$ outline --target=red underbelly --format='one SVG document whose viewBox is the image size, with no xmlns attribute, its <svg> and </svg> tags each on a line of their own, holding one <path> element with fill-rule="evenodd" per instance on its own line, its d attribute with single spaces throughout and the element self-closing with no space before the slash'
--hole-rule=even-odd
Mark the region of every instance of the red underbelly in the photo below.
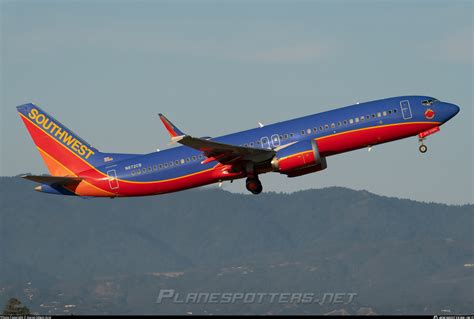
<svg viewBox="0 0 474 319">
<path fill-rule="evenodd" d="M 322 137 L 317 139 L 319 150 L 322 156 L 328 156 L 353 150 L 387 142 L 416 135 L 433 127 L 439 125 L 439 123 L 431 122 L 409 122 L 405 123 L 382 125 L 349 131 L 334 134 Z"/>
</svg>

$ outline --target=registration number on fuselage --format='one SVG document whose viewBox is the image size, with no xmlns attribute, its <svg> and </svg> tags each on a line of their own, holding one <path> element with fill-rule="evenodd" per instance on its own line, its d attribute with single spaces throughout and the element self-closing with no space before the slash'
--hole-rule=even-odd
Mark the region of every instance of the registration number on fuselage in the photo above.
<svg viewBox="0 0 474 319">
<path fill-rule="evenodd" d="M 136 164 L 134 164 L 126 166 L 125 165 L 125 170 L 130 170 L 140 168 L 142 167 L 142 164 L 140 163 Z"/>
</svg>

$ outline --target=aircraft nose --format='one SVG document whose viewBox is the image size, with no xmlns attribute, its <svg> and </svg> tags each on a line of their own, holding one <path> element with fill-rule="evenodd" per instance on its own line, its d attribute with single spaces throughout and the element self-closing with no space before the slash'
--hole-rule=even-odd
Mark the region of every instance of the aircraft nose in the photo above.
<svg viewBox="0 0 474 319">
<path fill-rule="evenodd" d="M 458 106 L 454 104 L 450 104 L 450 112 L 451 112 L 453 117 L 457 114 L 458 114 L 460 110 L 459 106 Z"/>
<path fill-rule="evenodd" d="M 451 103 L 445 103 L 446 113 L 447 117 L 446 121 L 450 119 L 456 115 L 460 110 L 459 106 L 456 105 Z"/>
</svg>

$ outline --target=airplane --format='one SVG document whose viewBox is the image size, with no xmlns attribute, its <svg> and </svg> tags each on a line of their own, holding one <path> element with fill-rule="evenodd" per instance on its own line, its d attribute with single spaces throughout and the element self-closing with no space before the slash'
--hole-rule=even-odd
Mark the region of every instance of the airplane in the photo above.
<svg viewBox="0 0 474 319">
<path fill-rule="evenodd" d="M 253 194 L 261 194 L 263 187 L 258 175 L 270 172 L 276 172 L 293 178 L 327 169 L 327 157 L 362 148 L 370 148 L 376 145 L 418 135 L 420 152 L 425 153 L 428 147 L 423 143 L 427 136 L 439 131 L 441 126 L 457 114 L 460 110 L 457 105 L 426 96 L 400 96 L 356 104 L 328 111 L 268 125 L 260 124 L 255 128 L 214 138 L 188 135 L 179 129 L 163 115 L 159 114 L 172 142 L 182 146 L 145 154 L 104 153 L 92 146 L 39 107 L 31 103 L 18 106 L 17 109 L 51 175 L 25 175 L 21 177 L 41 184 L 34 189 L 44 193 L 85 197 L 126 197 L 164 194 L 216 183 L 246 178 L 246 189 Z"/>
</svg>

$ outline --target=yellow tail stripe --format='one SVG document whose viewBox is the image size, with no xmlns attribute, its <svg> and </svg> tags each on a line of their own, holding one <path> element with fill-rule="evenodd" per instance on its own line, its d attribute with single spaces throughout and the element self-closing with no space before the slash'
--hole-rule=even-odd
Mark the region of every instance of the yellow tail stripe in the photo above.
<svg viewBox="0 0 474 319">
<path fill-rule="evenodd" d="M 21 116 L 39 129 L 49 137 L 64 148 L 66 150 L 70 152 L 75 156 L 81 160 L 90 167 L 100 174 L 107 178 L 109 177 L 104 173 L 99 170 L 73 152 L 57 140 L 52 137 L 51 135 L 46 132 L 40 127 L 33 122 L 22 114 L 20 113 L 19 113 Z M 127 180 L 117 179 L 118 181 L 126 183 L 143 184 L 150 184 L 167 182 L 184 178 L 194 175 L 204 173 L 214 169 L 218 164 L 212 168 L 205 170 L 178 177 L 164 180 L 154 181 L 145 181 L 147 182 L 133 181 Z"/>
<path fill-rule="evenodd" d="M 67 171 L 70 172 L 72 177 L 80 177 L 54 158 L 44 150 L 37 146 L 38 150 L 43 154 L 55 162 L 62 167 Z M 109 192 L 94 185 L 84 180 L 80 181 L 83 182 L 88 185 L 102 192 L 104 192 L 111 195 L 116 196 L 116 194 L 114 193 Z"/>
</svg>

